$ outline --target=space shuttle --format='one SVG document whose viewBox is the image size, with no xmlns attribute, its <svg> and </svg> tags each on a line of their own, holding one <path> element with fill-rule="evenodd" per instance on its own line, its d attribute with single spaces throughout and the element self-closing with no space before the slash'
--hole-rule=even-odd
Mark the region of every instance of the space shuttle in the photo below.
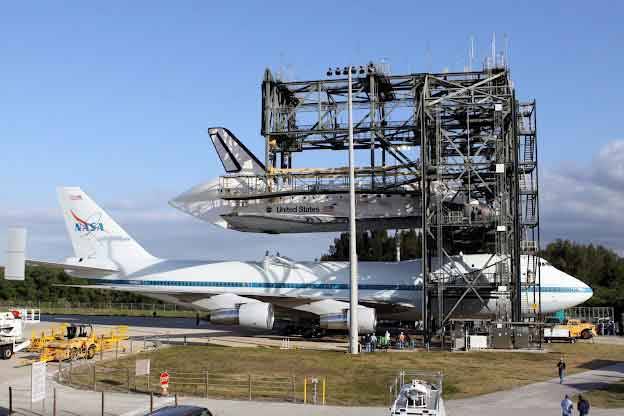
<svg viewBox="0 0 624 416">
<path fill-rule="evenodd" d="M 285 233 L 332 232 L 348 231 L 349 197 L 348 169 L 344 168 L 316 169 L 268 169 L 227 127 L 208 128 L 208 133 L 225 171 L 225 175 L 198 185 L 169 201 L 170 205 L 192 216 L 223 228 L 240 231 L 275 234 Z M 412 228 L 421 221 L 421 197 L 412 174 L 404 168 L 394 166 L 387 168 L 357 168 L 360 174 L 356 178 L 357 208 L 357 227 L 362 230 L 389 229 L 405 229 Z M 437 194 L 450 206 L 454 205 L 461 210 L 469 210 L 467 217 L 476 220 L 489 221 L 491 211 L 475 201 L 464 201 L 459 193 L 439 188 Z M 381 191 L 391 185 L 393 192 Z"/>
</svg>

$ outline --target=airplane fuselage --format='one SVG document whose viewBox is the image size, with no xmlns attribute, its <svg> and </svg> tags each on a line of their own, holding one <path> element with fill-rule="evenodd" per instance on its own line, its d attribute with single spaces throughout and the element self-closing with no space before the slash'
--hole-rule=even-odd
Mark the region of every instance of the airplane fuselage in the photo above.
<svg viewBox="0 0 624 416">
<path fill-rule="evenodd" d="M 215 305 L 206 303 L 213 295 L 228 294 L 257 299 L 270 299 L 271 304 L 308 312 L 308 305 L 326 299 L 349 301 L 349 264 L 345 262 L 293 262 L 284 258 L 268 257 L 260 262 L 243 262 L 239 261 L 209 262 L 159 261 L 150 266 L 129 274 L 98 279 L 98 283 L 120 290 L 136 291 L 161 299 L 165 299 L 203 310 L 215 309 Z M 378 309 L 378 318 L 420 319 L 422 305 L 422 273 L 420 260 L 398 262 L 359 262 L 359 303 Z M 529 311 L 532 304 L 541 303 L 542 313 L 548 313 L 580 304 L 592 296 L 592 291 L 587 285 L 544 262 L 540 269 L 540 292 L 528 287 L 522 291 L 522 305 L 525 312 Z M 494 278 L 496 258 L 488 254 L 465 255 L 455 259 L 453 268 L 461 268 L 463 273 L 481 273 L 484 282 Z M 507 294 L 494 289 L 485 295 L 487 308 L 476 298 L 467 297 L 454 313 L 454 317 L 466 317 L 491 316 L 499 300 Z M 522 272 L 526 283 L 526 265 Z M 395 308 L 387 305 L 401 305 Z"/>
</svg>

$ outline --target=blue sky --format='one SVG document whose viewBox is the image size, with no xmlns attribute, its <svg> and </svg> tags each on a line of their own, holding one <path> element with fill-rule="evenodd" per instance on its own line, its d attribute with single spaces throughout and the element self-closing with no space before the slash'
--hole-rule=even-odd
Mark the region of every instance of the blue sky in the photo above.
<svg viewBox="0 0 624 416">
<path fill-rule="evenodd" d="M 79 185 L 123 223 L 159 255 L 228 257 L 230 247 L 238 247 L 237 257 L 256 258 L 270 245 L 293 256 L 313 258 L 328 245 L 332 235 L 272 237 L 223 232 L 175 212 L 165 204 L 167 199 L 222 172 L 206 134 L 207 126 L 228 126 L 254 151 L 262 153 L 263 142 L 259 133 L 260 83 L 265 68 L 286 66 L 296 79 L 322 78 L 327 67 L 387 58 L 394 72 L 461 70 L 466 63 L 469 36 L 475 35 L 478 57 L 488 52 L 492 32 L 508 37 L 512 75 L 520 98 L 537 98 L 541 166 L 544 189 L 583 171 L 593 171 L 609 163 L 621 169 L 621 159 L 599 156 L 624 137 L 620 130 L 622 53 L 624 5 L 618 2 L 537 2 L 448 2 L 437 5 L 414 2 L 255 2 L 128 2 L 112 1 L 95 5 L 83 2 L 5 2 L 0 8 L 0 227 L 18 222 L 30 228 L 34 257 L 55 258 L 68 249 L 56 205 L 55 186 Z M 563 237 L 602 242 L 621 251 L 624 246 L 615 236 L 600 240 L 602 235 L 570 230 L 574 217 L 554 225 L 561 202 L 551 193 L 545 214 L 546 238 Z M 622 187 L 619 181 L 600 184 L 600 175 L 591 173 L 580 178 L 586 186 L 606 187 L 612 199 Z M 603 214 L 604 229 L 612 229 L 608 214 Z M 138 209 L 153 215 L 136 214 Z"/>
</svg>

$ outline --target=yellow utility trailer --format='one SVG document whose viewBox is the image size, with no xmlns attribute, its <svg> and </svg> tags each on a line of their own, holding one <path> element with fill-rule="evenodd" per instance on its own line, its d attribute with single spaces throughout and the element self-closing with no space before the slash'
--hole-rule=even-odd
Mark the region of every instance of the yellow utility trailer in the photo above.
<svg viewBox="0 0 624 416">
<path fill-rule="evenodd" d="M 40 354 L 39 361 L 45 362 L 84 359 L 93 359 L 98 352 L 106 352 L 118 347 L 120 342 L 128 339 L 128 326 L 119 326 L 110 331 L 108 334 L 97 335 L 94 330 L 92 325 L 88 324 L 72 324 L 65 327 L 66 331 L 64 335 L 46 343 L 42 349 Z"/>
<path fill-rule="evenodd" d="M 38 335 L 33 331 L 31 335 L 29 351 L 34 352 L 41 352 L 48 342 L 54 341 L 58 339 L 62 339 L 65 335 L 67 326 L 70 326 L 66 323 L 63 323 L 51 329 L 48 335 L 44 330 Z"/>
</svg>

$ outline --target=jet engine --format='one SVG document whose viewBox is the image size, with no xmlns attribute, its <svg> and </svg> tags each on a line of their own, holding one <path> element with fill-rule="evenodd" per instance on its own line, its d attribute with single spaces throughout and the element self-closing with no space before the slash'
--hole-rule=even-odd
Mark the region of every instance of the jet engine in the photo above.
<svg viewBox="0 0 624 416">
<path fill-rule="evenodd" d="M 233 308 L 222 308 L 211 311 L 210 316 L 210 322 L 215 324 L 232 325 L 238 325 L 243 327 L 261 329 L 272 329 L 274 321 L 274 314 L 272 304 L 261 302 L 251 302 L 238 305 Z"/>
<path fill-rule="evenodd" d="M 348 330 L 349 326 L 349 309 L 344 309 L 340 312 L 320 315 L 320 327 L 324 329 L 337 330 Z M 358 307 L 358 331 L 362 333 L 367 333 L 374 332 L 377 322 L 375 309 L 364 307 Z"/>
</svg>

